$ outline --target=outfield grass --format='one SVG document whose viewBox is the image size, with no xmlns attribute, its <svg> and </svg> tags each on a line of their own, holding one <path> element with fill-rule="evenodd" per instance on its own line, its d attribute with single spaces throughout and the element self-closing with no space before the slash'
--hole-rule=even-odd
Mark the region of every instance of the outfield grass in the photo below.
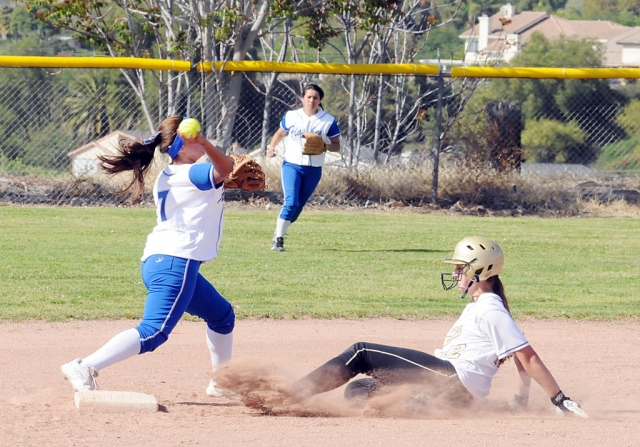
<svg viewBox="0 0 640 447">
<path fill-rule="evenodd" d="M 514 316 L 610 319 L 640 315 L 638 293 L 640 262 L 640 220 L 628 218 L 594 219 L 486 218 L 419 214 L 306 211 L 288 233 L 283 254 L 270 252 L 270 241 L 277 213 L 273 211 L 227 211 L 219 259 L 202 267 L 203 274 L 234 304 L 238 317 L 300 318 L 305 316 L 325 318 L 350 318 L 386 316 L 396 318 L 421 318 L 456 315 L 464 305 L 456 291 L 444 292 L 440 284 L 440 273 L 447 270 L 441 260 L 450 254 L 455 243 L 464 236 L 481 235 L 498 240 L 507 254 L 503 278 Z M 154 210 L 123 208 L 36 208 L 0 207 L 0 320 L 40 319 L 54 321 L 73 319 L 140 318 L 146 292 L 140 278 L 139 259 L 148 233 L 155 223 Z"/>
</svg>

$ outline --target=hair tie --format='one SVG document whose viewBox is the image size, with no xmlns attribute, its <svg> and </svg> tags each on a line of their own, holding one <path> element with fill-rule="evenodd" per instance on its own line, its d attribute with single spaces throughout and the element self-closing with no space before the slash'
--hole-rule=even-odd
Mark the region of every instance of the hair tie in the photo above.
<svg viewBox="0 0 640 447">
<path fill-rule="evenodd" d="M 176 157 L 178 153 L 182 148 L 184 144 L 184 140 L 179 136 L 181 135 L 176 134 L 176 136 L 172 144 L 166 153 L 172 158 L 172 159 Z"/>
<path fill-rule="evenodd" d="M 150 144 L 156 141 L 157 138 L 161 135 L 161 131 L 158 131 L 157 133 L 148 139 L 144 140 L 143 144 L 148 145 L 146 144 Z"/>
<path fill-rule="evenodd" d="M 172 159 L 176 157 L 178 153 L 182 148 L 184 144 L 184 141 L 182 137 L 177 133 L 170 147 L 166 152 Z M 183 116 L 183 121 L 187 119 L 187 116 Z"/>
</svg>

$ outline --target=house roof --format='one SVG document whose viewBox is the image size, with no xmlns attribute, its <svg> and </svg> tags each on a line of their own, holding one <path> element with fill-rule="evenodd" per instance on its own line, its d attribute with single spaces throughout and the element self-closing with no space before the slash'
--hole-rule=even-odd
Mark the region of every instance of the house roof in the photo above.
<svg viewBox="0 0 640 447">
<path fill-rule="evenodd" d="M 628 31 L 616 37 L 615 42 L 621 44 L 640 45 L 640 27 L 634 27 Z"/>
<path fill-rule="evenodd" d="M 485 51 L 502 51 L 506 44 L 506 37 L 510 34 L 519 35 L 519 44 L 527 44 L 534 32 L 540 32 L 548 38 L 552 40 L 562 36 L 573 37 L 581 39 L 594 39 L 605 43 L 604 64 L 608 66 L 622 66 L 622 44 L 640 44 L 640 27 L 630 27 L 606 20 L 569 20 L 544 12 L 524 11 L 516 14 L 509 18 L 505 18 L 505 11 L 500 11 L 490 17 L 491 31 L 488 36 L 489 42 Z M 475 25 L 462 33 L 459 37 L 466 39 L 477 38 L 479 34 L 479 26 Z"/>
<path fill-rule="evenodd" d="M 489 17 L 492 31 L 489 35 L 489 38 L 499 38 L 508 34 L 520 34 L 529 28 L 549 17 L 549 13 L 534 11 L 524 11 L 516 14 L 509 18 L 505 18 L 505 13 L 501 11 Z M 479 25 L 475 26 L 464 31 L 460 36 L 462 38 L 469 38 L 478 36 L 479 32 Z"/>
<path fill-rule="evenodd" d="M 96 147 L 101 148 L 106 154 L 114 155 L 113 147 L 107 143 L 112 140 L 114 136 L 118 136 L 118 140 L 121 138 L 141 141 L 146 133 L 140 131 L 122 130 L 118 130 L 108 134 L 105 136 L 90 142 L 74 150 L 67 153 L 67 157 L 73 157 L 78 155 L 88 149 Z"/>
<path fill-rule="evenodd" d="M 599 20 L 595 21 L 581 20 L 568 20 L 554 15 L 550 15 L 548 20 L 543 21 L 533 28 L 528 29 L 526 34 L 530 34 L 536 31 L 541 31 L 547 38 L 552 39 L 562 36 L 562 35 L 580 38 L 586 38 L 606 41 L 629 30 L 629 27 L 610 21 Z"/>
<path fill-rule="evenodd" d="M 498 39 L 510 34 L 517 34 L 521 36 L 520 42 L 526 41 L 533 32 L 540 31 L 551 40 L 562 35 L 603 40 L 608 40 L 633 28 L 610 21 L 600 20 L 596 21 L 582 20 L 569 20 L 544 12 L 524 11 L 516 14 L 509 18 L 505 18 L 505 13 L 501 11 L 489 17 L 492 31 L 489 35 L 489 39 Z M 476 25 L 460 34 L 460 38 L 469 38 L 478 36 L 480 26 Z"/>
</svg>

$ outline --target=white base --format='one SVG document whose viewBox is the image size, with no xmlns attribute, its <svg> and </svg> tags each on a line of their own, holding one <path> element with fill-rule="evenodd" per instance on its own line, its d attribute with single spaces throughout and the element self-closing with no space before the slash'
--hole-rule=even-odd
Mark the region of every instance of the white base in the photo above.
<svg viewBox="0 0 640 447">
<path fill-rule="evenodd" d="M 116 391 L 83 391 L 81 392 L 76 392 L 74 398 L 75 406 L 80 409 L 85 408 L 114 408 L 126 410 L 134 410 L 157 411 L 159 407 L 156 398 L 152 395 L 134 392 Z"/>
</svg>

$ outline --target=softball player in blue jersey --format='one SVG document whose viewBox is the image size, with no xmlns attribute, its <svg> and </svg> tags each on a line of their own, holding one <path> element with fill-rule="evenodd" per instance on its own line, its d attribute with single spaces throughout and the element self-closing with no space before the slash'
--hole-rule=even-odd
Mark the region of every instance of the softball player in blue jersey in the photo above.
<svg viewBox="0 0 640 447">
<path fill-rule="evenodd" d="M 279 143 L 284 139 L 283 163 L 281 171 L 281 179 L 284 195 L 284 202 L 277 221 L 272 246 L 272 251 L 284 251 L 284 239 L 287 229 L 299 216 L 303 208 L 313 193 L 321 178 L 325 156 L 324 152 L 317 155 L 303 155 L 304 133 L 314 133 L 321 136 L 325 143 L 327 151 L 340 152 L 340 130 L 334 117 L 324 111 L 321 102 L 324 96 L 323 90 L 315 84 L 310 84 L 304 88 L 302 100 L 303 107 L 286 113 L 271 141 L 267 153 L 268 158 L 276 156 Z"/>
<path fill-rule="evenodd" d="M 155 135 L 142 143 L 121 143 L 119 155 L 101 157 L 102 167 L 107 173 L 114 174 L 133 170 L 133 179 L 126 189 L 138 195 L 144 191 L 144 176 L 153 161 L 156 149 L 169 155 L 173 161 L 159 174 L 153 189 L 154 200 L 156 205 L 157 223 L 147 240 L 142 257 L 142 279 L 148 291 L 142 320 L 137 327 L 121 332 L 89 356 L 62 365 L 62 372 L 77 392 L 97 389 L 96 378 L 99 370 L 130 357 L 152 351 L 164 343 L 185 312 L 203 319 L 206 323 L 206 342 L 210 352 L 213 369 L 230 360 L 232 352 L 232 333 L 235 321 L 235 315 L 231 305 L 199 272 L 200 265 L 217 257 L 222 231 L 224 180 L 233 169 L 233 161 L 214 146 L 200 133 L 193 139 L 183 139 L 177 130 L 183 116 L 171 116 L 161 122 Z M 222 395 L 212 379 L 206 393 L 213 396 Z M 206 154 L 211 162 L 196 164 L 195 162 Z"/>
</svg>

